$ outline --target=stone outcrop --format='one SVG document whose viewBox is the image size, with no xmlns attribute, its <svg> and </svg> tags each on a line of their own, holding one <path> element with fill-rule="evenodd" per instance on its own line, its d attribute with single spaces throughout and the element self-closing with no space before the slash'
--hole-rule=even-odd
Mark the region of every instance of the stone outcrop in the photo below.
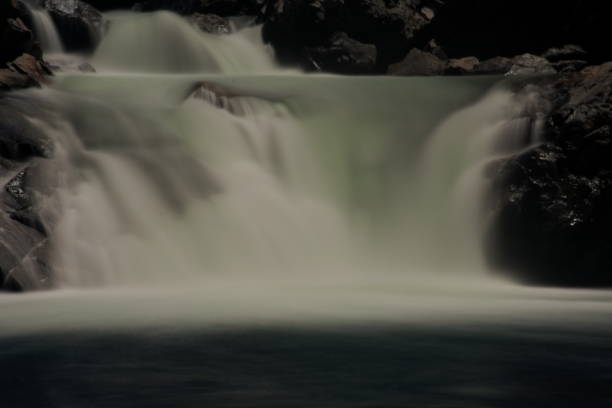
<svg viewBox="0 0 612 408">
<path fill-rule="evenodd" d="M 42 60 L 42 52 L 32 32 L 26 23 L 29 16 L 25 10 L 16 2 L 12 1 L 5 2 L 0 5 L 0 91 L 40 85 L 45 79 L 45 75 L 50 71 Z"/>
<path fill-rule="evenodd" d="M 56 26 L 66 51 L 81 52 L 89 52 L 95 49 L 101 37 L 104 26 L 102 14 L 96 9 L 90 5 L 80 0 L 41 0 L 40 5 L 48 11 Z"/>
<path fill-rule="evenodd" d="M 524 282 L 546 285 L 589 286 L 612 286 L 612 239 L 609 234 L 612 229 L 612 97 L 612 62 L 602 65 L 588 68 L 580 72 L 550 77 L 540 84 L 543 93 L 553 106 L 543 137 L 543 143 L 502 162 L 494 175 L 496 200 L 494 221 L 487 237 L 489 259 L 497 267 Z"/>
<path fill-rule="evenodd" d="M 356 42 L 375 46 L 377 58 L 376 72 L 385 72 L 390 64 L 401 60 L 411 48 L 421 45 L 427 27 L 435 16 L 436 10 L 443 2 L 434 0 L 413 2 L 374 0 L 357 0 L 349 2 L 338 0 L 321 1 L 317 0 L 273 0 L 268 3 L 264 20 L 264 39 L 273 45 L 280 60 L 285 63 L 296 64 L 312 69 L 308 51 L 317 48 L 321 54 L 323 48 L 337 49 L 332 38 L 340 31 Z M 355 66 L 348 58 L 345 71 L 342 64 L 334 65 L 332 72 L 347 73 L 355 73 Z M 329 54 L 337 52 L 330 49 Z"/>
<path fill-rule="evenodd" d="M 0 290 L 18 291 L 45 288 L 51 284 L 50 271 L 47 263 L 48 237 L 47 227 L 39 216 L 44 211 L 40 206 L 42 197 L 45 196 L 50 184 L 46 183 L 50 175 L 45 166 L 46 160 L 53 156 L 53 145 L 51 140 L 24 117 L 22 111 L 4 98 L 0 98 L 0 228 L 2 232 L 0 239 Z"/>
</svg>

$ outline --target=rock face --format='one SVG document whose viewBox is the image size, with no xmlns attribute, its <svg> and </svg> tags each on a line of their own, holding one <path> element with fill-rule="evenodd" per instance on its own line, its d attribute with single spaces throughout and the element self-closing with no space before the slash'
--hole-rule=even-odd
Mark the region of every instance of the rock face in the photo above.
<svg viewBox="0 0 612 408">
<path fill-rule="evenodd" d="M 603 65 L 586 69 L 581 72 L 557 76 L 546 80 L 541 84 L 553 106 L 545 131 L 543 144 L 517 155 L 502 163 L 495 176 L 496 183 L 495 194 L 497 198 L 494 221 L 487 238 L 489 259 L 497 267 L 524 282 L 546 285 L 589 286 L 612 286 L 612 237 L 612 150 L 612 62 Z"/>
<path fill-rule="evenodd" d="M 264 39 L 273 45 L 280 60 L 286 63 L 299 64 L 307 68 L 312 68 L 307 51 L 315 48 L 322 52 L 323 47 L 335 48 L 333 37 L 342 32 L 349 38 L 360 43 L 376 46 L 377 64 L 377 72 L 385 72 L 390 64 L 401 60 L 412 47 L 421 45 L 427 27 L 435 16 L 435 10 L 443 2 L 434 0 L 428 1 L 373 0 L 354 0 L 349 2 L 341 0 L 322 1 L 318 0 L 274 0 L 269 2 L 266 11 L 264 29 Z M 354 65 L 348 60 L 346 71 L 341 64 L 333 67 L 333 72 L 354 73 Z M 330 50 L 330 55 L 336 51 Z"/>
<path fill-rule="evenodd" d="M 79 0 L 41 0 L 41 6 L 47 10 L 52 18 L 56 26 L 66 51 L 85 52 L 92 51 L 97 45 L 101 37 L 103 26 L 103 20 L 102 15 L 98 10 L 86 3 Z"/>
<path fill-rule="evenodd" d="M 44 81 L 44 75 L 50 72 L 42 60 L 42 52 L 31 31 L 25 23 L 28 17 L 27 12 L 18 6 L 16 2 L 5 2 L 0 5 L 0 91 L 39 85 Z"/>
<path fill-rule="evenodd" d="M 44 288 L 50 285 L 50 270 L 47 264 L 48 236 L 47 227 L 39 216 L 43 211 L 40 206 L 41 200 L 50 186 L 42 180 L 48 180 L 49 175 L 44 162 L 53 155 L 53 144 L 44 134 L 25 119 L 20 109 L 14 107 L 3 98 L 0 102 L 0 180 L 1 184 L 0 197 L 0 226 L 2 233 L 0 240 L 0 290 L 17 291 Z"/>
<path fill-rule="evenodd" d="M 334 72 L 342 71 L 346 73 L 357 74 L 373 73 L 376 69 L 377 53 L 376 47 L 371 44 L 364 44 L 351 38 L 345 33 L 335 33 L 326 44 L 319 46 L 305 49 L 305 55 L 311 62 L 314 68 L 319 71 Z"/>
</svg>

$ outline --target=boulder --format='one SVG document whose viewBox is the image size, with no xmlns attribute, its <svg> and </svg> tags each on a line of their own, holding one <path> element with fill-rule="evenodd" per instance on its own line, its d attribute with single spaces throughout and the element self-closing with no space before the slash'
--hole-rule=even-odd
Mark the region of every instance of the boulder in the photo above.
<svg viewBox="0 0 612 408">
<path fill-rule="evenodd" d="M 345 33 L 349 38 L 363 44 L 373 44 L 377 51 L 377 72 L 385 72 L 390 64 L 400 61 L 415 45 L 422 48 L 431 40 L 426 34 L 426 29 L 435 17 L 436 10 L 443 2 L 431 0 L 412 2 L 385 0 L 356 0 L 348 2 L 343 0 L 330 0 L 326 1 L 314 0 L 272 0 L 266 9 L 263 32 L 265 41 L 271 43 L 282 63 L 300 64 L 310 69 L 312 63 L 303 57 L 308 54 L 305 50 L 324 46 L 333 41 L 332 37 L 339 32 Z"/>
<path fill-rule="evenodd" d="M 440 75 L 444 73 L 446 68 L 446 62 L 432 54 L 415 48 L 409 52 L 405 59 L 400 62 L 389 67 L 388 74 L 395 75 L 412 75 L 421 76 Z"/>
<path fill-rule="evenodd" d="M 36 86 L 37 84 L 34 80 L 25 75 L 18 73 L 8 69 L 0 69 L 0 91 L 7 91 L 12 89 L 16 89 L 25 88 L 32 86 Z"/>
<path fill-rule="evenodd" d="M 93 51 L 99 42 L 104 26 L 102 14 L 96 9 L 88 4 L 79 0 L 41 0 L 41 6 L 48 11 L 56 26 L 66 51 L 81 52 L 89 52 Z"/>
<path fill-rule="evenodd" d="M 371 44 L 364 44 L 358 41 L 352 39 L 345 33 L 336 33 L 331 38 L 328 44 L 316 47 L 308 48 L 305 51 L 307 57 L 312 63 L 314 69 L 319 71 L 350 74 L 367 74 L 375 72 L 376 66 L 377 54 L 376 47 Z"/>
<path fill-rule="evenodd" d="M 475 65 L 472 73 L 484 75 L 511 75 L 534 74 L 553 74 L 557 72 L 554 66 L 546 59 L 542 57 L 530 54 L 523 54 L 511 58 L 503 57 L 497 57 L 485 60 Z"/>
<path fill-rule="evenodd" d="M 47 82 L 47 75 L 51 74 L 51 72 L 44 62 L 37 59 L 33 56 L 29 54 L 24 54 L 8 64 L 9 69 L 18 74 L 24 75 L 30 79 L 33 84 L 39 85 Z"/>
<path fill-rule="evenodd" d="M 589 287 L 612 286 L 612 237 L 609 233 L 612 229 L 612 86 L 612 62 L 575 73 L 559 75 L 541 80 L 542 91 L 553 107 L 548 119 L 542 144 L 502 161 L 495 172 L 494 205 L 493 221 L 486 239 L 488 260 L 498 269 L 521 281 L 534 284 L 561 286 L 584 286 Z"/>
<path fill-rule="evenodd" d="M 506 73 L 510 75 L 533 74 L 554 74 L 556 71 L 548 60 L 542 57 L 530 54 L 523 54 L 512 58 L 512 68 Z"/>
<path fill-rule="evenodd" d="M 458 59 L 452 59 L 447 62 L 444 73 L 448 75 L 460 75 L 473 74 L 476 67 L 480 64 L 479 60 L 475 57 L 465 57 Z"/>
<path fill-rule="evenodd" d="M 38 199 L 48 194 L 49 183 L 40 180 L 48 180 L 52 173 L 45 165 L 53 155 L 53 143 L 48 137 L 23 116 L 22 112 L 0 99 L 0 166 L 2 177 L 0 177 L 0 228 L 2 232 L 0 239 L 0 290 L 16 291 L 47 288 L 51 283 L 51 272 L 47 261 L 48 225 L 49 217 L 44 223 L 40 215 L 43 211 Z"/>
</svg>

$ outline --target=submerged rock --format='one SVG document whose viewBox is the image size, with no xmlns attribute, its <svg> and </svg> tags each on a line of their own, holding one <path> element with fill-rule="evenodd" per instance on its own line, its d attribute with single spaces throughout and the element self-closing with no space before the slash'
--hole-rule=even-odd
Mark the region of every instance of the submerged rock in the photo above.
<svg viewBox="0 0 612 408">
<path fill-rule="evenodd" d="M 586 69 L 579 73 L 565 74 L 544 80 L 541 85 L 553 108 L 547 123 L 541 144 L 506 160 L 497 170 L 495 191 L 496 201 L 494 221 L 489 232 L 487 241 L 489 260 L 499 269 L 524 282 L 546 285 L 589 286 L 612 286 L 612 236 L 612 144 L 612 63 Z"/>
</svg>

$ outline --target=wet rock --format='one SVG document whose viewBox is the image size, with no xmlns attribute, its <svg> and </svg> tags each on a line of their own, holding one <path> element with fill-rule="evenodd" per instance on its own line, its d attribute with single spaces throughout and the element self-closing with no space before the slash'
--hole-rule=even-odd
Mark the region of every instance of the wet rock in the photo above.
<svg viewBox="0 0 612 408">
<path fill-rule="evenodd" d="M 551 48 L 542 54 L 542 56 L 552 63 L 557 63 L 562 61 L 575 60 L 583 60 L 587 58 L 587 54 L 585 50 L 581 47 L 577 45 L 567 45 L 562 47 L 556 48 Z"/>
<path fill-rule="evenodd" d="M 34 157 L 41 157 L 48 158 L 52 156 L 53 152 L 53 143 L 48 137 L 18 112 L 14 110 L 0 106 L 0 156 L 6 159 L 14 161 L 24 161 Z"/>
<path fill-rule="evenodd" d="M 444 73 L 450 75 L 461 75 L 470 74 L 474 73 L 475 68 L 480 64 L 479 60 L 475 57 L 466 57 L 459 59 L 453 59 L 449 60 L 446 66 Z"/>
<path fill-rule="evenodd" d="M 41 6 L 47 10 L 56 25 L 64 46 L 67 51 L 83 52 L 90 52 L 95 49 L 100 39 L 103 28 L 103 18 L 101 13 L 97 9 L 90 5 L 79 0 L 41 0 Z"/>
<path fill-rule="evenodd" d="M 204 14 L 196 13 L 190 16 L 190 21 L 201 30 L 208 33 L 215 34 L 229 34 L 231 30 L 230 22 L 226 19 L 220 16 L 213 14 Z"/>
<path fill-rule="evenodd" d="M 39 85 L 48 81 L 46 75 L 51 74 L 49 68 L 41 61 L 29 54 L 24 54 L 8 64 L 9 69 L 17 73 L 25 76 L 29 78 L 33 84 Z"/>
<path fill-rule="evenodd" d="M 414 46 L 423 47 L 431 40 L 424 34 L 441 2 L 433 1 L 410 2 L 382 0 L 356 0 L 349 2 L 338 0 L 321 1 L 317 0 L 275 0 L 268 3 L 263 31 L 265 41 L 273 45 L 280 60 L 285 63 L 298 64 L 309 68 L 311 64 L 307 59 L 305 50 L 324 46 L 330 43 L 336 32 L 343 32 L 350 38 L 363 44 L 373 44 L 377 51 L 377 72 L 385 72 L 390 64 L 400 61 Z"/>
<path fill-rule="evenodd" d="M 553 74 L 557 72 L 552 66 L 549 61 L 542 57 L 530 54 L 525 54 L 514 57 L 512 60 L 513 65 L 507 74 L 512 75 L 537 74 Z"/>
<path fill-rule="evenodd" d="M 0 58 L 2 62 L 10 61 L 16 58 L 24 52 L 30 51 L 34 46 L 34 36 L 32 32 L 24 23 L 20 18 L 9 18 L 0 23 Z"/>
<path fill-rule="evenodd" d="M 389 68 L 388 74 L 395 75 L 415 75 L 419 76 L 440 75 L 444 73 L 446 68 L 446 63 L 442 60 L 434 55 L 417 49 L 413 49 L 408 54 L 404 60 L 396 64 L 391 65 Z"/>
<path fill-rule="evenodd" d="M 36 86 L 37 84 L 34 80 L 30 78 L 25 75 L 18 73 L 8 69 L 0 69 L 0 90 L 5 91 L 9 90 L 14 89 L 26 88 L 32 86 Z"/>
<path fill-rule="evenodd" d="M 375 45 L 369 44 L 364 44 L 352 39 L 345 33 L 336 33 L 331 38 L 329 44 L 317 47 L 307 48 L 306 50 L 307 58 L 313 63 L 313 68 L 319 71 L 352 74 L 366 74 L 373 73 L 376 68 L 377 53 Z"/>
<path fill-rule="evenodd" d="M 585 69 L 581 72 L 554 76 L 543 81 L 540 86 L 554 107 L 548 119 L 542 144 L 510 158 L 501 165 L 495 175 L 495 217 L 487 238 L 489 259 L 495 267 L 524 282 L 546 285 L 579 286 L 612 286 L 612 239 L 609 233 L 612 228 L 612 101 L 612 63 Z"/>
<path fill-rule="evenodd" d="M 474 69 L 474 73 L 478 74 L 487 75 L 497 75 L 504 74 L 508 72 L 512 69 L 513 62 L 510 58 L 502 57 L 495 57 L 480 62 Z"/>
<path fill-rule="evenodd" d="M 587 67 L 588 63 L 586 61 L 576 60 L 569 60 L 565 61 L 561 61 L 556 63 L 551 64 L 556 71 L 560 73 L 571 73 L 578 72 Z"/>
</svg>

